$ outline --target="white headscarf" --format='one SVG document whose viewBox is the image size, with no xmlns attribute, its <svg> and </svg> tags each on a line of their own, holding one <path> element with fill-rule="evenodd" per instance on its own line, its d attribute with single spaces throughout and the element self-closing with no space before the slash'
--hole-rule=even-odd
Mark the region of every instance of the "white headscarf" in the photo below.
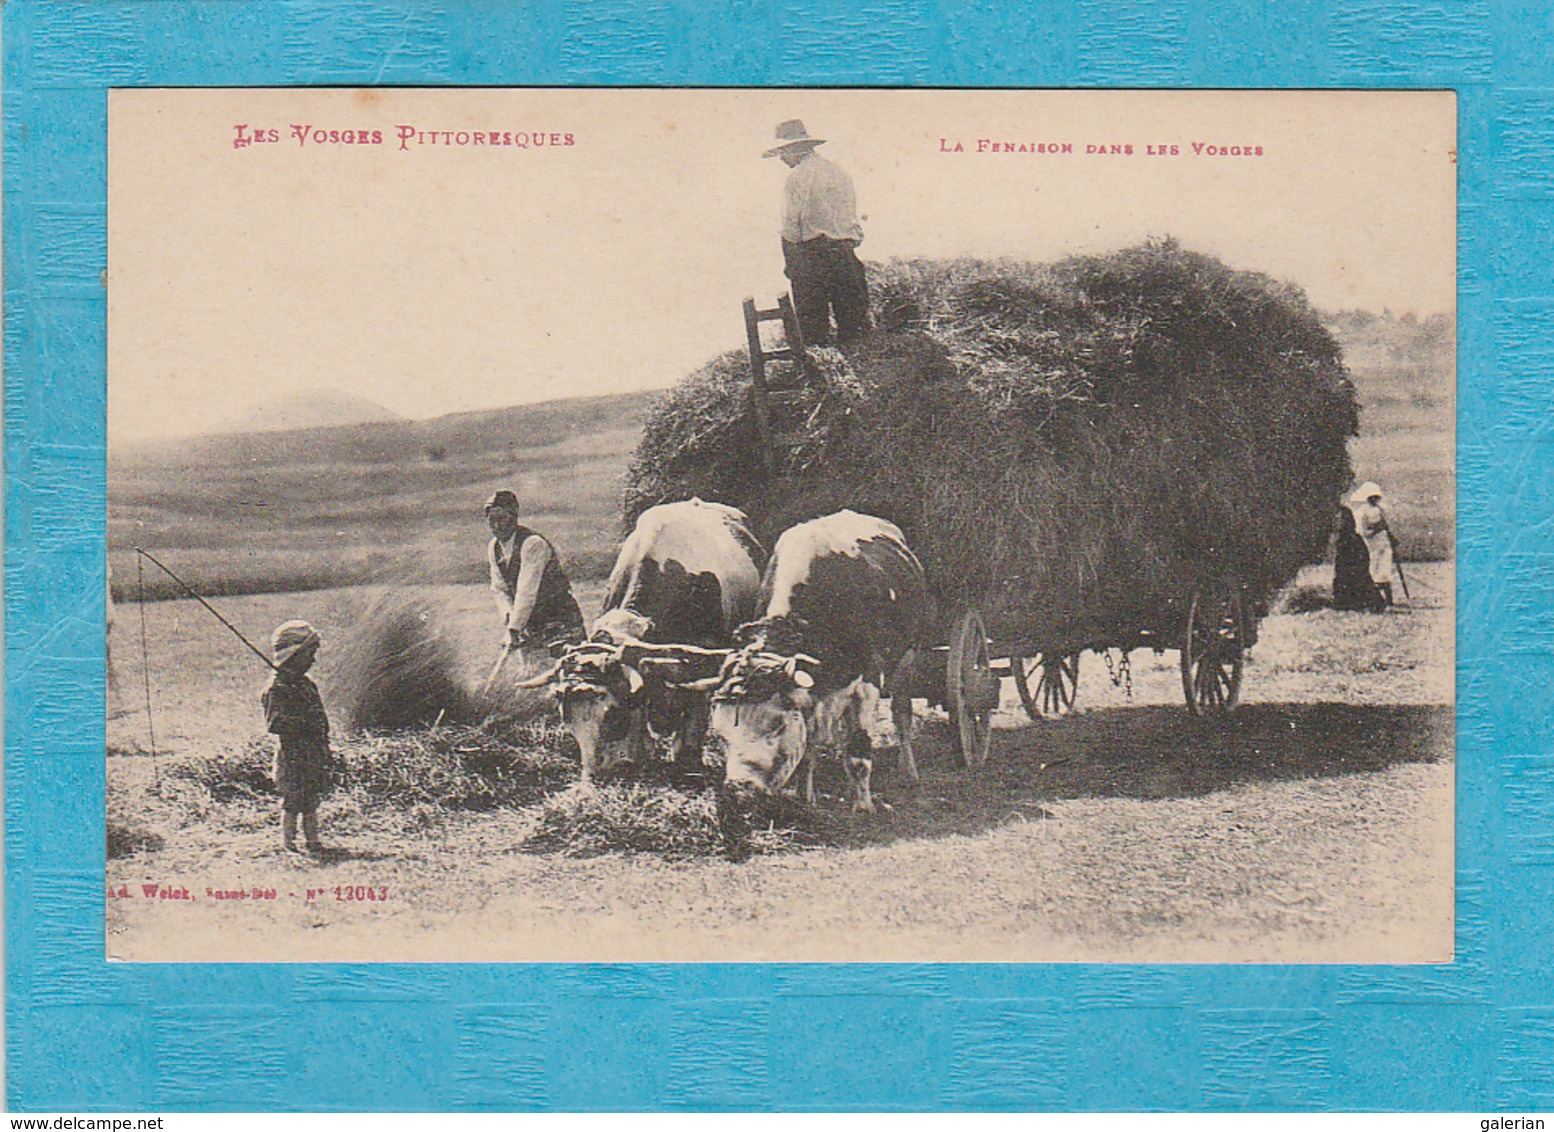
<svg viewBox="0 0 1554 1132">
<path fill-rule="evenodd" d="M 1351 507 L 1366 504 L 1372 497 L 1381 498 L 1383 493 L 1379 485 L 1371 481 L 1367 481 L 1353 492 L 1348 501 Z"/>
</svg>

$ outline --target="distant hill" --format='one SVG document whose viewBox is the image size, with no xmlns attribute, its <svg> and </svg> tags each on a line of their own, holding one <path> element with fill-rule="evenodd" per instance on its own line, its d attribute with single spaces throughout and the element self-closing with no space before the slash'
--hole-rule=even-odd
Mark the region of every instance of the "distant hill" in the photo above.
<svg viewBox="0 0 1554 1132">
<path fill-rule="evenodd" d="M 212 466 L 288 466 L 325 463 L 462 464 L 479 457 L 510 454 L 557 445 L 582 436 L 639 429 L 657 392 L 641 392 L 555 401 L 454 414 L 428 420 L 389 419 L 261 432 L 247 430 L 171 439 L 150 440 L 116 446 L 109 452 L 109 470 Z"/>
<path fill-rule="evenodd" d="M 285 431 L 403 420 L 400 415 L 377 403 L 358 396 L 297 395 L 264 402 L 218 424 L 211 432 L 219 434 Z"/>
<path fill-rule="evenodd" d="M 119 587 L 138 576 L 131 548 L 144 545 L 205 595 L 318 589 L 355 583 L 481 582 L 485 578 L 483 501 L 497 488 L 515 489 L 523 502 L 525 521 L 552 537 L 574 579 L 607 574 L 619 543 L 621 479 L 656 393 L 642 392 L 456 414 L 427 421 L 397 420 L 281 431 L 232 433 L 116 446 L 108 455 L 109 550 Z M 176 591 L 164 578 L 150 577 L 148 594 L 172 597 Z"/>
</svg>

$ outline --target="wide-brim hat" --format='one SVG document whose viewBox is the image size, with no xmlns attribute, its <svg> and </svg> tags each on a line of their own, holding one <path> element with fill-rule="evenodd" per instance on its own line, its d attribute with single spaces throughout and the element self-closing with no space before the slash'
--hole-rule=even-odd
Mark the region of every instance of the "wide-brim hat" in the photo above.
<svg viewBox="0 0 1554 1132">
<path fill-rule="evenodd" d="M 272 633 L 271 644 L 274 664 L 278 667 L 285 664 L 292 656 L 309 647 L 317 647 L 321 642 L 321 637 L 317 630 L 306 621 L 292 620 L 282 624 Z"/>
<path fill-rule="evenodd" d="M 484 510 L 487 514 L 495 510 L 504 510 L 516 515 L 520 512 L 520 508 L 518 498 L 512 490 L 497 490 L 484 505 Z"/>
<path fill-rule="evenodd" d="M 826 139 L 816 138 L 809 135 L 801 119 L 792 119 L 780 123 L 775 129 L 775 137 L 779 144 L 763 153 L 763 158 L 770 158 L 792 150 L 812 148 L 824 143 Z"/>
<path fill-rule="evenodd" d="M 1376 482 L 1367 481 L 1354 491 L 1350 497 L 1350 504 L 1359 504 L 1367 502 L 1373 498 L 1383 498 L 1383 491 Z"/>
</svg>

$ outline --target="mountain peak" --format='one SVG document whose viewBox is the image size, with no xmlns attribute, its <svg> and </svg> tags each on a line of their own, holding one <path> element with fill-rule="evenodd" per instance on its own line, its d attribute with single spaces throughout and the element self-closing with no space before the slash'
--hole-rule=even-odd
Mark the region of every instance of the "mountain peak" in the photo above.
<svg viewBox="0 0 1554 1132">
<path fill-rule="evenodd" d="M 362 397 L 350 395 L 299 394 L 258 403 L 248 409 L 221 422 L 212 429 L 212 433 L 242 433 L 286 431 L 404 420 L 402 416 L 377 403 Z"/>
</svg>

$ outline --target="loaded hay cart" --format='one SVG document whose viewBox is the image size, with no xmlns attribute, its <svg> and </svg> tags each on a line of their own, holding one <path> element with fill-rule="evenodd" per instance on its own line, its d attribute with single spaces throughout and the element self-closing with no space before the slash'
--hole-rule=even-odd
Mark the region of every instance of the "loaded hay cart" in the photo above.
<svg viewBox="0 0 1554 1132">
<path fill-rule="evenodd" d="M 1271 595 L 1327 550 L 1332 502 L 1351 479 L 1346 443 L 1358 426 L 1354 391 L 1336 344 L 1300 291 L 1159 240 L 1107 256 L 1077 257 L 1052 266 L 971 261 L 895 261 L 870 269 L 877 332 L 843 349 L 804 349 L 788 305 L 765 313 L 745 304 L 750 348 L 721 356 L 673 389 L 651 414 L 629 473 L 624 510 L 628 524 L 649 505 L 697 495 L 739 506 L 767 545 L 792 524 L 849 507 L 899 525 L 924 566 L 940 620 L 930 629 L 945 667 L 942 686 L 921 689 L 951 710 L 966 763 L 985 760 L 1002 676 L 1009 675 L 1033 719 L 1071 707 L 1083 650 L 1179 649 L 1183 696 L 1194 714 L 1228 713 L 1239 700 L 1246 651 Z M 784 328 L 782 344 L 768 347 L 759 331 L 767 319 Z"/>
</svg>

